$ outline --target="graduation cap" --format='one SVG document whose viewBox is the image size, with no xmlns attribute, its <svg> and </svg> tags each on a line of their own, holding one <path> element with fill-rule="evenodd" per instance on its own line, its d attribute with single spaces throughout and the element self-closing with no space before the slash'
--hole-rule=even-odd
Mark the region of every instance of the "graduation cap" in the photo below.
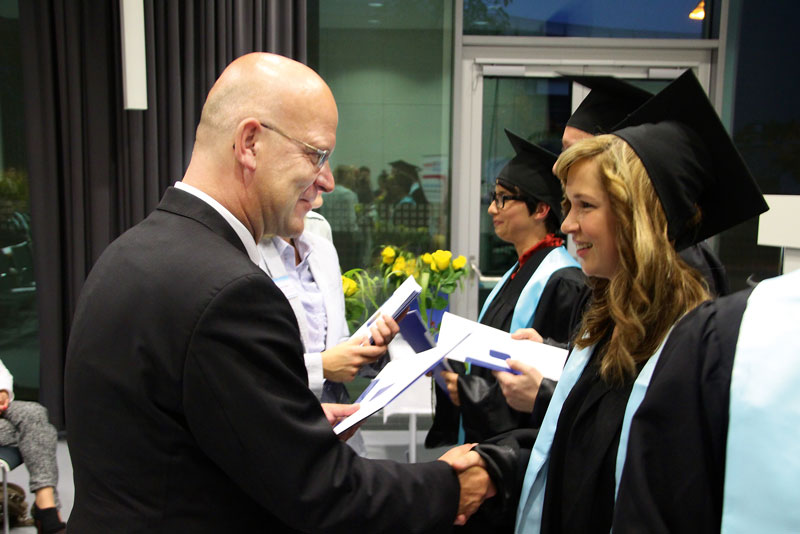
<svg viewBox="0 0 800 534">
<path fill-rule="evenodd" d="M 609 76 L 583 76 L 563 75 L 568 79 L 592 89 L 569 119 L 567 125 L 594 135 L 611 132 L 611 128 L 627 117 L 632 112 L 654 95 L 623 80 Z"/>
<path fill-rule="evenodd" d="M 418 171 L 422 169 L 417 166 L 407 162 L 403 160 L 397 160 L 389 163 L 389 165 L 394 169 L 398 171 L 409 175 L 413 177 L 418 177 Z"/>
<path fill-rule="evenodd" d="M 503 168 L 498 175 L 496 179 L 505 181 L 519 188 L 523 193 L 547 204 L 560 222 L 562 217 L 561 211 L 562 189 L 560 180 L 552 174 L 552 168 L 558 156 L 539 145 L 534 144 L 506 129 L 504 130 L 516 154 Z"/>
<path fill-rule="evenodd" d="M 675 249 L 680 250 L 767 211 L 768 207 L 756 182 L 720 120 L 699 82 L 691 70 L 687 71 L 616 126 L 612 133 L 626 141 L 640 158 L 657 192 L 668 221 L 668 236 L 675 241 Z M 697 204 L 701 211 L 701 223 L 693 227 L 689 225 L 696 211 Z"/>
</svg>

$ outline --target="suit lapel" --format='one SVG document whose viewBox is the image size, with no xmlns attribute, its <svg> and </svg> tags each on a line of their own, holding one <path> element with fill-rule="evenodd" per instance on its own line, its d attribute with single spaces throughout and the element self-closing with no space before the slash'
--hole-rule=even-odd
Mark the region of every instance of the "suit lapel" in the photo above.
<svg viewBox="0 0 800 534">
<path fill-rule="evenodd" d="M 156 209 L 193 219 L 207 227 L 208 229 L 222 237 L 245 254 L 247 254 L 244 244 L 230 225 L 215 209 L 199 198 L 191 194 L 173 187 L 169 187 Z"/>
</svg>

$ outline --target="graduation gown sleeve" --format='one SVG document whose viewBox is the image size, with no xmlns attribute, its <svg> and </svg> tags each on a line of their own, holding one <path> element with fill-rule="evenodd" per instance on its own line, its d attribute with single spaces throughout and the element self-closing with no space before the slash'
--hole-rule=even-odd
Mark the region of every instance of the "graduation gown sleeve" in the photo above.
<svg viewBox="0 0 800 534">
<path fill-rule="evenodd" d="M 667 343 L 655 370 L 647 393 L 632 422 L 627 455 L 615 508 L 614 533 L 652 532 L 719 532 L 722 503 L 727 435 L 730 379 L 740 323 L 750 292 L 746 291 L 712 302 L 707 302 L 691 312 L 676 326 Z"/>
</svg>

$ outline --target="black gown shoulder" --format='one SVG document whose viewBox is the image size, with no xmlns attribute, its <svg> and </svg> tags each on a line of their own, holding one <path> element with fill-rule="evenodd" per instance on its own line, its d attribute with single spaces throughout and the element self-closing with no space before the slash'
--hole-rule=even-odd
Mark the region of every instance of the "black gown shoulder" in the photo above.
<svg viewBox="0 0 800 534">
<path fill-rule="evenodd" d="M 646 395 L 632 422 L 626 461 L 615 510 L 614 532 L 720 532 L 727 435 L 730 381 L 740 324 L 751 290 L 746 290 L 715 301 L 706 302 L 685 316 L 672 332 L 657 364 Z"/>
</svg>

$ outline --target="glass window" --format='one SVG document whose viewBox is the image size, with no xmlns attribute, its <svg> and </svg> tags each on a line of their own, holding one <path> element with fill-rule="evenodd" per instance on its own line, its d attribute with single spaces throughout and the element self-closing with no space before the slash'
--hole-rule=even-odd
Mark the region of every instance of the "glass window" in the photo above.
<svg viewBox="0 0 800 534">
<path fill-rule="evenodd" d="M 800 46 L 800 35 L 796 30 L 796 22 L 800 12 L 800 3 L 784 0 L 771 5 L 769 10 L 761 3 L 749 0 L 733 3 L 731 7 L 732 33 L 738 40 L 728 46 L 737 53 L 736 68 L 725 99 L 732 107 L 732 133 L 736 144 L 762 190 L 766 194 L 800 195 L 800 101 L 793 97 L 800 82 L 800 74 L 791 65 L 795 64 L 795 52 Z M 757 246 L 758 220 L 753 219 L 720 235 L 720 256 L 726 266 L 732 289 L 740 289 L 753 282 L 780 274 L 781 266 L 781 252 L 779 247 Z"/>
<path fill-rule="evenodd" d="M 591 0 L 583 2 L 574 2 L 563 0 L 544 0 L 533 2 L 522 0 L 464 0 L 463 24 L 464 34 L 475 35 L 594 37 L 650 38 L 709 38 L 712 34 L 713 2 L 693 0 Z M 704 18 L 689 17 L 698 7 L 699 3 L 704 4 Z"/>
<path fill-rule="evenodd" d="M 330 223 L 342 271 L 377 266 L 381 260 L 380 251 L 389 244 L 416 254 L 449 248 L 449 203 L 448 184 L 450 167 L 453 18 L 453 1 L 413 2 L 394 0 L 355 3 L 351 0 L 326 0 L 309 3 L 309 62 L 329 84 L 338 103 L 339 119 L 336 147 L 330 162 L 336 181 L 335 191 L 323 196 L 323 205 L 318 210 Z M 348 385 L 354 399 L 363 388 L 365 381 L 358 379 Z"/>
<path fill-rule="evenodd" d="M 391 244 L 419 253 L 447 247 L 447 187 L 449 164 L 452 52 L 452 18 L 450 2 L 407 2 L 399 0 L 363 3 L 355 10 L 349 1 L 319 1 L 319 30 L 318 51 L 310 51 L 309 56 L 317 60 L 314 66 L 331 87 L 340 110 L 336 149 L 330 160 L 336 181 L 335 192 L 324 195 L 324 204 L 319 210 L 330 222 L 343 271 L 355 267 L 366 267 L 375 261 L 379 247 Z"/>
<path fill-rule="evenodd" d="M 20 50 L 19 17 L 17 0 L 0 0 L 0 358 L 13 375 L 16 397 L 22 399 L 36 399 L 38 395 L 39 365 L 38 321 L 36 310 L 36 287 L 33 269 L 28 182 L 25 159 L 22 72 Z"/>
<path fill-rule="evenodd" d="M 562 132 L 571 114 L 571 82 L 565 79 L 536 78 L 486 77 L 484 81 L 483 110 L 481 199 L 481 223 L 480 270 L 484 276 L 501 277 L 518 259 L 513 245 L 500 240 L 495 234 L 488 211 L 488 195 L 495 189 L 495 180 L 501 169 L 514 155 L 514 151 L 505 133 L 505 128 L 556 153 L 560 152 Z M 481 303 L 491 289 L 492 285 L 481 288 Z"/>
</svg>

